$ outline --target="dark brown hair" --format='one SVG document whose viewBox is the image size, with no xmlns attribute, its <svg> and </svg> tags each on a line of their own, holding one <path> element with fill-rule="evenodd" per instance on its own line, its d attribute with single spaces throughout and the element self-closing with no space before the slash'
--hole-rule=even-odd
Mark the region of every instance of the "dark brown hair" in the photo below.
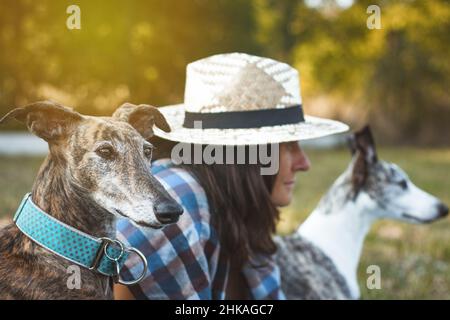
<svg viewBox="0 0 450 320">
<path fill-rule="evenodd" d="M 211 165 L 201 164 L 184 164 L 183 167 L 190 171 L 196 178 L 205 191 L 207 196 L 213 224 L 218 232 L 222 249 L 228 258 L 232 257 L 235 264 L 239 266 L 249 260 L 251 254 L 273 254 L 277 250 L 271 236 L 275 232 L 276 224 L 279 218 L 279 211 L 271 200 L 271 192 L 277 175 L 260 175 L 262 164 L 215 164 Z M 170 151 L 175 143 L 159 138 L 152 138 L 151 142 L 156 146 L 155 159 L 162 158 L 170 158 Z M 246 148 L 246 159 L 248 159 L 248 148 Z M 238 154 L 234 149 L 234 155 Z M 223 151 L 225 158 L 226 150 Z"/>
</svg>

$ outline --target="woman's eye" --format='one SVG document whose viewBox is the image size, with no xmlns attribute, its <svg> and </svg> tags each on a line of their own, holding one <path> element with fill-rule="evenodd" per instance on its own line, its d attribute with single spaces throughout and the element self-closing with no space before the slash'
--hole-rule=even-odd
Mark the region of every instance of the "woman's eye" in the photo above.
<svg viewBox="0 0 450 320">
<path fill-rule="evenodd" d="M 403 180 L 398 183 L 403 190 L 406 190 L 408 188 L 408 184 L 406 180 Z"/>
<path fill-rule="evenodd" d="M 107 159 L 111 159 L 114 155 L 114 150 L 110 147 L 102 147 L 98 149 L 97 148 L 96 153 L 103 158 Z"/>
<path fill-rule="evenodd" d="M 147 158 L 151 159 L 153 150 L 152 151 L 152 147 L 144 147 L 144 154 Z"/>
</svg>

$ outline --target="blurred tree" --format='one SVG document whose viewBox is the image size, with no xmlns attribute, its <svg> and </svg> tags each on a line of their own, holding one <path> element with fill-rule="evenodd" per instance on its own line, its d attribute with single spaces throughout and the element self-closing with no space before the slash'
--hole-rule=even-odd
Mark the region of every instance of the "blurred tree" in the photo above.
<svg viewBox="0 0 450 320">
<path fill-rule="evenodd" d="M 14 107 L 38 99 L 53 99 L 74 107 L 86 114 L 109 114 L 123 101 L 160 105 L 182 102 L 186 64 L 192 61 L 216 53 L 238 51 L 267 56 L 291 63 L 300 70 L 305 107 L 307 113 L 338 117 L 358 126 L 369 120 L 378 127 L 386 140 L 394 141 L 449 144 L 450 96 L 449 84 L 450 70 L 450 6 L 447 0 L 411 1 L 406 0 L 384 1 L 361 0 L 357 1 L 311 0 L 214 0 L 174 0 L 128 1 L 120 0 L 76 1 L 81 9 L 82 30 L 67 30 L 66 25 L 66 8 L 74 2 L 68 0 L 60 1 L 5 0 L 0 2 L 0 114 Z M 377 3 L 381 9 L 382 30 L 369 30 L 366 26 L 367 6 Z M 0 129 L 23 128 L 19 125 L 11 124 Z"/>
<path fill-rule="evenodd" d="M 450 144 L 448 124 L 450 120 L 450 63 L 449 59 L 450 47 L 450 7 L 447 1 L 433 0 L 429 1 L 417 1 L 411 4 L 400 2 L 392 4 L 385 16 L 385 31 L 383 41 L 383 49 L 379 56 L 373 60 L 373 71 L 368 80 L 366 91 L 374 120 L 383 128 L 386 135 L 397 142 L 404 141 L 432 144 Z M 399 19 L 400 15 L 405 18 Z"/>
<path fill-rule="evenodd" d="M 369 121 L 381 129 L 379 131 L 384 141 L 414 143 L 450 145 L 448 122 L 450 118 L 449 64 L 450 38 L 450 6 L 446 0 L 414 1 L 380 1 L 382 26 L 382 30 L 370 30 L 366 27 L 367 7 L 374 2 L 362 0 L 345 9 L 327 6 L 325 11 L 320 7 L 313 9 L 321 14 L 322 18 L 312 21 L 314 32 L 307 32 L 314 37 L 307 39 L 299 37 L 293 50 L 294 63 L 300 70 L 303 76 L 302 87 L 310 103 L 306 110 L 324 110 L 327 115 L 341 116 L 357 126 Z M 326 97 L 327 108 L 314 103 L 316 97 Z"/>
<path fill-rule="evenodd" d="M 66 28 L 67 8 L 73 1 L 50 1 L 9 0 L 0 2 L 0 111 L 5 112 L 15 106 L 39 99 L 54 99 L 75 107 L 81 112 L 91 114 L 110 114 L 122 101 L 129 100 L 138 103 L 148 103 L 158 105 L 182 101 L 186 64 L 192 61 L 216 53 L 234 51 L 243 51 L 257 54 L 259 50 L 253 36 L 256 27 L 251 3 L 244 0 L 229 1 L 219 0 L 213 2 L 204 0 L 184 1 L 166 1 L 162 0 L 142 1 L 105 0 L 95 1 L 81 0 L 77 2 L 81 9 L 81 30 L 70 30 Z"/>
</svg>

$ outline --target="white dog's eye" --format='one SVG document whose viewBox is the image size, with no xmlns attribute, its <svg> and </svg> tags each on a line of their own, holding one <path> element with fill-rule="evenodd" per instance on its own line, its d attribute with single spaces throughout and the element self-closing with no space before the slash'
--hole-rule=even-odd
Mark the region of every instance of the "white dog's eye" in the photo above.
<svg viewBox="0 0 450 320">
<path fill-rule="evenodd" d="M 403 190 L 406 190 L 408 188 L 408 184 L 406 180 L 402 180 L 399 182 L 398 183 Z"/>
</svg>

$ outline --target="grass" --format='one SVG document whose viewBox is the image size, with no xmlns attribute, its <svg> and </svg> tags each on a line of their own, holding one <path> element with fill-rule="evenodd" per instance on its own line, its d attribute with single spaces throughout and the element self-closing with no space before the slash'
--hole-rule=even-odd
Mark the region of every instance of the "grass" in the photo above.
<svg viewBox="0 0 450 320">
<path fill-rule="evenodd" d="M 391 221 L 381 221 L 375 224 L 366 240 L 359 270 L 359 281 L 363 299 L 450 299 L 450 218 L 430 225 L 419 226 Z M 322 195 L 348 164 L 350 157 L 346 150 L 307 150 L 313 165 L 310 171 L 299 175 L 295 198 L 291 206 L 284 208 L 278 230 L 283 234 L 291 232 L 302 222 L 313 209 Z M 379 152 L 380 158 L 396 163 L 403 168 L 417 185 L 440 198 L 446 203 L 450 203 L 450 149 L 382 148 Z M 12 217 L 22 197 L 30 188 L 43 159 L 31 157 L 0 157 L 0 178 L 3 183 L 3 187 L 0 192 L 0 218 Z M 381 289 L 367 289 L 365 284 L 368 276 L 366 270 L 369 265 L 378 265 L 381 270 Z"/>
</svg>

